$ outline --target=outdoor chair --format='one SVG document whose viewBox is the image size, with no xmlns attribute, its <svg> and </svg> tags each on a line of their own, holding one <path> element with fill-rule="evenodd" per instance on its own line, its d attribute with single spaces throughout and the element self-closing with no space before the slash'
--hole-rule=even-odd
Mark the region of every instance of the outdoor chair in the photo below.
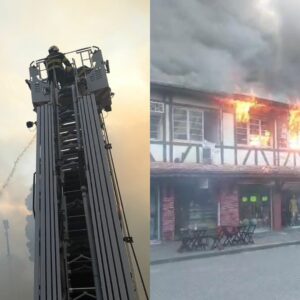
<svg viewBox="0 0 300 300">
<path fill-rule="evenodd" d="M 248 226 L 246 225 L 241 225 L 236 227 L 236 233 L 233 239 L 232 244 L 238 245 L 240 244 L 244 244 L 245 242 L 245 235 L 247 231 Z"/>
<path fill-rule="evenodd" d="M 225 239 L 223 243 L 224 248 L 225 247 L 229 245 L 229 246 L 233 245 L 236 238 L 237 238 L 238 230 L 237 232 L 237 227 L 233 226 L 222 226 L 222 228 L 224 232 Z"/>
<path fill-rule="evenodd" d="M 247 232 L 245 234 L 244 240 L 246 244 L 251 244 L 249 243 L 253 244 L 254 243 L 254 239 L 253 238 L 254 232 L 256 228 L 256 225 L 249 225 L 248 228 Z"/>
<path fill-rule="evenodd" d="M 220 226 L 215 229 L 216 230 L 211 230 L 207 232 L 206 241 L 206 248 L 210 249 L 208 250 L 219 249 L 219 250 L 223 249 L 223 245 L 222 241 L 224 238 L 224 230 Z"/>
<path fill-rule="evenodd" d="M 206 241 L 206 237 L 207 229 L 194 229 L 196 230 L 192 230 L 192 235 L 191 250 L 205 250 L 207 245 Z"/>
<path fill-rule="evenodd" d="M 178 250 L 178 252 L 180 252 L 187 251 L 191 249 L 192 237 L 190 230 L 187 228 L 181 228 L 181 244 Z"/>
</svg>

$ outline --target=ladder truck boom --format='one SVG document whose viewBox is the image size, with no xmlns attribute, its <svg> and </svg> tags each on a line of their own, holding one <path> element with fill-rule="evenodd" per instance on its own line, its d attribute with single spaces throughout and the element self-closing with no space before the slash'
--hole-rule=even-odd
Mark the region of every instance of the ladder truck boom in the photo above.
<svg viewBox="0 0 300 300">
<path fill-rule="evenodd" d="M 49 83 L 43 59 L 32 62 L 29 68 L 32 102 L 37 116 L 36 169 L 34 187 L 35 238 L 34 300 L 69 300 L 86 299 L 109 300 L 134 300 L 138 298 L 128 246 L 132 241 L 120 215 L 121 208 L 115 186 L 116 182 L 109 153 L 111 147 L 105 128 L 102 110 L 111 111 L 111 91 L 109 87 L 106 73 L 110 71 L 108 61 L 104 61 L 100 49 L 96 47 L 88 47 L 65 54 L 71 57 L 75 80 L 72 85 L 62 86 L 55 81 Z"/>
</svg>

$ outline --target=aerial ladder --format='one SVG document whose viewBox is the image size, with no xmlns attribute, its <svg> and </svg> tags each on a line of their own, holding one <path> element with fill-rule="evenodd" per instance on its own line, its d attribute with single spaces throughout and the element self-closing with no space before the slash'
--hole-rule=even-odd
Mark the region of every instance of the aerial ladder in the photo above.
<svg viewBox="0 0 300 300">
<path fill-rule="evenodd" d="M 33 208 L 35 220 L 34 300 L 74 300 L 81 299 L 114 300 L 139 300 L 133 268 L 133 262 L 137 262 L 138 272 L 141 277 L 141 272 L 136 259 L 120 193 L 109 142 L 102 111 L 110 111 L 112 94 L 107 81 L 107 74 L 110 70 L 108 61 L 103 60 L 101 50 L 97 47 L 88 47 L 64 54 L 71 58 L 75 81 L 71 85 L 62 86 L 55 80 L 49 83 L 43 59 L 32 62 L 29 68 L 30 78 L 29 82 L 33 104 L 37 117 L 36 123 L 37 129 L 36 154 L 36 171 L 34 175 L 34 199 Z M 148 298 L 143 280 L 143 288 Z M 129 254 L 133 251 L 133 256 Z"/>
</svg>

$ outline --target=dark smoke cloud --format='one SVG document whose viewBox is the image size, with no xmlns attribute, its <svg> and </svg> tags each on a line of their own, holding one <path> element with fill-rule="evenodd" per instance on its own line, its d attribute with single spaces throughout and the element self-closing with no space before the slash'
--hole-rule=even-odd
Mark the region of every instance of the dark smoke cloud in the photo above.
<svg viewBox="0 0 300 300">
<path fill-rule="evenodd" d="M 300 95 L 300 49 L 298 40 L 300 36 L 300 24 L 299 20 L 300 2 L 295 0 L 278 1 L 258 0 L 249 1 L 243 0 L 191 0 L 187 1 L 177 0 L 151 0 L 151 80 L 182 85 L 189 87 L 236 92 L 249 92 L 253 90 L 255 94 L 265 97 L 274 97 L 281 100 L 294 99 Z"/>
</svg>

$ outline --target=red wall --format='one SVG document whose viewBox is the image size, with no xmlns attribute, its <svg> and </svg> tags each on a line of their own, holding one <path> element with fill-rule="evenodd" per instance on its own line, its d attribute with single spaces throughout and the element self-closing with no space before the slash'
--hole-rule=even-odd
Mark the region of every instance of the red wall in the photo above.
<svg viewBox="0 0 300 300">
<path fill-rule="evenodd" d="M 230 191 L 221 191 L 219 196 L 220 208 L 220 225 L 224 226 L 226 225 L 231 226 L 235 226 L 239 225 L 240 221 L 239 216 L 239 204 L 238 193 L 237 189 L 234 189 Z"/>
<path fill-rule="evenodd" d="M 175 208 L 174 206 L 175 198 L 173 189 L 172 191 L 164 189 L 163 191 L 162 204 L 162 236 L 163 240 L 174 240 L 175 230 Z"/>
</svg>

